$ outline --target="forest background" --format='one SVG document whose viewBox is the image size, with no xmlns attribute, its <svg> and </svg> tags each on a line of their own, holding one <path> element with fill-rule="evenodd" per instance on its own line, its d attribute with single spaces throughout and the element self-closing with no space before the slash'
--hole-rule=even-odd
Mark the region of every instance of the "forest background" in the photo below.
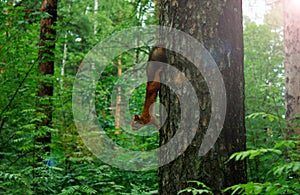
<svg viewBox="0 0 300 195">
<path fill-rule="evenodd" d="M 61 0 L 58 4 L 57 15 L 55 46 L 51 51 L 54 55 L 54 75 L 45 79 L 54 84 L 54 90 L 51 98 L 37 95 L 41 86 L 41 74 L 37 67 L 41 60 L 39 55 L 41 51 L 39 46 L 41 25 L 40 21 L 48 16 L 41 8 L 41 1 L 8 1 L 0 0 L 1 11 L 0 16 L 0 176 L 0 193 L 13 194 L 157 194 L 158 184 L 157 169 L 141 172 L 124 171 L 103 162 L 92 154 L 86 147 L 79 135 L 74 123 L 72 109 L 72 93 L 75 76 L 85 55 L 102 40 L 123 29 L 138 26 L 157 24 L 154 3 L 150 0 L 131 1 L 117 0 L 102 1 L 94 0 Z M 236 193 L 255 194 L 300 194 L 300 157 L 297 148 L 299 141 L 286 138 L 285 107 L 285 88 L 282 5 L 272 2 L 261 5 L 261 1 L 245 0 L 244 6 L 245 91 L 247 142 L 247 151 L 232 155 L 232 160 L 247 159 L 247 167 L 248 183 L 231 187 Z M 96 95 L 96 110 L 99 116 L 98 120 L 109 136 L 118 144 L 127 149 L 141 151 L 157 148 L 159 136 L 155 130 L 150 136 L 133 136 L 121 129 L 112 114 L 115 110 L 111 105 L 113 89 L 121 74 L 140 62 L 148 58 L 149 48 L 129 50 L 109 63 L 97 84 Z M 129 105 L 130 115 L 139 114 L 142 110 L 146 83 L 134 90 Z M 41 125 L 46 117 L 40 106 L 51 102 L 52 117 L 51 127 Z M 200 187 L 188 189 L 196 193 L 210 193 L 208 188 L 198 183 Z M 47 143 L 47 147 L 36 137 L 44 137 L 51 132 L 51 142 Z M 253 15 L 255 9 L 257 14 Z"/>
</svg>

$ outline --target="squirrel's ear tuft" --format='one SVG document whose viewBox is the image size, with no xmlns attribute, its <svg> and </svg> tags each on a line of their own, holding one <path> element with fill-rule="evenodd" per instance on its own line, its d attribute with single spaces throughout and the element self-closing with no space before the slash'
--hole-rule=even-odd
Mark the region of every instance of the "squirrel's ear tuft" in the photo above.
<svg viewBox="0 0 300 195">
<path fill-rule="evenodd" d="M 134 120 L 139 120 L 140 119 L 138 115 L 135 115 L 134 118 Z"/>
</svg>

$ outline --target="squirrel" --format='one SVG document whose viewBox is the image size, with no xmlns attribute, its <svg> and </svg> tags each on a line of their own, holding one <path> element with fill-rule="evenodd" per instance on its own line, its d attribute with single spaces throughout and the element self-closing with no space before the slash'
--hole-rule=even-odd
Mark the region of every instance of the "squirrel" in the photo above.
<svg viewBox="0 0 300 195">
<path fill-rule="evenodd" d="M 163 64 L 161 63 L 167 63 L 167 59 L 165 51 L 165 49 L 160 47 L 154 47 L 151 51 L 150 53 L 146 71 L 147 75 L 147 81 L 148 79 L 146 90 L 146 95 L 145 99 L 144 106 L 141 116 L 135 115 L 133 119 L 132 120 L 132 127 L 135 131 L 146 125 L 153 125 L 157 127 L 159 130 L 160 126 L 157 119 L 154 115 L 154 108 L 152 104 L 156 102 L 156 97 L 157 99 L 158 92 L 160 89 L 160 74 L 163 69 Z"/>
</svg>

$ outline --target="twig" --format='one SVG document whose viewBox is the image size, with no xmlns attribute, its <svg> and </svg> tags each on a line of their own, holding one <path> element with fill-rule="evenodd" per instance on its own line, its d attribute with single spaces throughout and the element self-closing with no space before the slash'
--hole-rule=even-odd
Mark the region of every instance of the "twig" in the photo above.
<svg viewBox="0 0 300 195">
<path fill-rule="evenodd" d="M 16 90 L 9 102 L 1 112 L 0 116 L 1 120 L 1 124 L 4 119 L 2 117 L 3 115 L 8 109 L 14 100 L 16 96 L 21 88 L 24 82 L 28 77 L 33 68 L 38 60 L 38 58 L 31 66 L 27 72 L 26 72 L 25 76 L 19 84 L 19 85 Z M 1 132 L 1 128 L 0 130 Z"/>
</svg>

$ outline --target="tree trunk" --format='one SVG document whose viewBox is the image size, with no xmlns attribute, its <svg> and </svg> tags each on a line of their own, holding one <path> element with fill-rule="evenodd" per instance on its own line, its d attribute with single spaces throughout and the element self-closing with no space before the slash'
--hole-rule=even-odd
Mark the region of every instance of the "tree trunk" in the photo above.
<svg viewBox="0 0 300 195">
<path fill-rule="evenodd" d="M 98 4 L 98 0 L 94 0 L 94 16 L 96 19 L 94 22 L 94 35 L 98 34 L 97 33 L 98 23 L 97 19 L 98 11 L 98 6 L 99 8 Z"/>
<path fill-rule="evenodd" d="M 300 135 L 300 73 L 300 21 L 300 14 L 299 10 L 300 6 L 299 2 L 294 1 L 290 0 L 285 0 L 284 3 L 284 41 L 285 61 L 286 87 L 285 99 L 286 111 L 286 116 L 287 124 L 290 128 L 288 134 L 289 137 L 296 134 Z"/>
<path fill-rule="evenodd" d="M 53 83 L 49 77 L 53 76 L 54 72 L 54 59 L 55 55 L 54 54 L 55 44 L 56 30 L 52 27 L 55 25 L 57 18 L 57 0 L 42 0 L 42 9 L 49 14 L 49 17 L 42 19 L 40 25 L 41 25 L 39 46 L 40 46 L 39 53 L 39 63 L 38 68 L 42 75 L 40 83 L 40 87 L 37 94 L 38 100 L 38 110 L 46 116 L 42 118 L 42 122 L 39 125 L 39 127 L 51 127 L 52 117 L 52 109 L 51 98 L 53 95 Z M 51 141 L 51 135 L 49 131 L 47 131 L 46 135 L 36 137 L 36 141 L 44 146 L 44 147 L 40 154 L 38 154 L 38 159 L 39 161 L 43 160 L 41 156 L 50 152 L 49 144 Z"/>
<path fill-rule="evenodd" d="M 121 96 L 122 90 L 121 86 L 118 86 L 117 89 L 116 105 L 115 126 L 115 127 L 119 129 L 120 128 L 121 112 L 121 108 L 122 100 Z M 121 64 L 122 66 L 121 58 L 120 56 L 117 62 L 118 70 L 118 76 L 119 78 L 122 74 L 122 69 Z"/>
<path fill-rule="evenodd" d="M 199 149 L 207 129 L 208 124 L 211 118 L 211 95 L 204 79 L 205 75 L 200 76 L 199 72 L 189 63 L 177 54 L 168 54 L 169 63 L 185 73 L 186 76 L 193 85 L 198 97 L 200 116 L 199 124 L 196 135 L 193 140 L 184 153 L 168 164 L 159 168 L 159 194 L 176 194 L 181 190 L 191 185 L 186 182 L 190 180 L 197 180 L 202 182 L 212 189 L 213 194 L 222 194 L 221 190 L 229 186 L 246 182 L 246 165 L 244 161 L 234 162 L 235 161 L 226 162 L 232 153 L 246 150 L 246 137 L 244 115 L 244 84 L 242 14 L 242 1 L 210 0 L 197 1 L 185 0 L 161 0 L 161 9 L 160 18 L 162 26 L 170 26 L 185 32 L 197 39 L 211 54 L 222 73 L 227 95 L 227 106 L 226 117 L 221 134 L 211 150 L 203 156 L 199 156 Z M 166 110 L 169 115 L 164 125 L 160 130 L 160 145 L 167 143 L 174 135 L 178 126 L 181 112 L 180 104 L 177 97 L 168 88 L 163 86 L 161 92 L 161 103 L 166 106 Z M 184 53 L 189 53 L 193 52 L 193 47 L 189 50 Z M 226 94 L 218 94 L 222 97 Z"/>
</svg>

